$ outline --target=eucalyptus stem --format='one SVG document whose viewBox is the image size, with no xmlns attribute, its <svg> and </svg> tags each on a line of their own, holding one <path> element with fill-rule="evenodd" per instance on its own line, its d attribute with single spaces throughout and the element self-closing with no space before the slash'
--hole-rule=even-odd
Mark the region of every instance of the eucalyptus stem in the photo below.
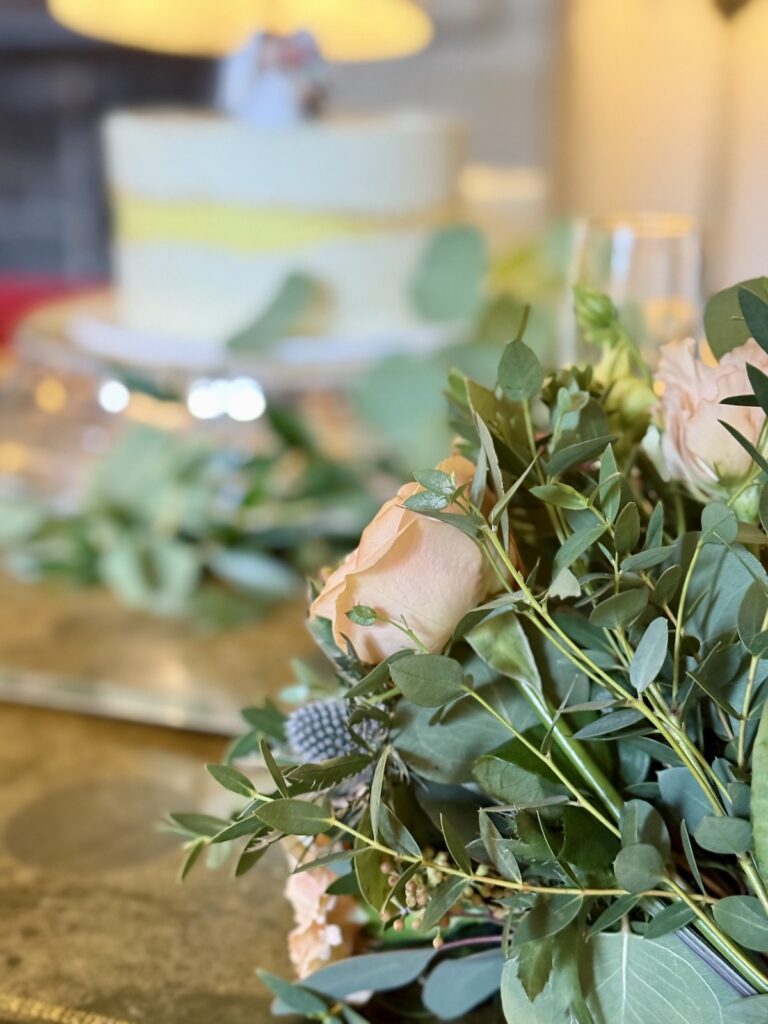
<svg viewBox="0 0 768 1024">
<path fill-rule="evenodd" d="M 467 688 L 466 692 L 482 706 L 505 728 L 551 771 L 568 790 L 580 806 L 595 818 L 615 836 L 620 837 L 620 831 L 614 823 L 604 815 L 587 800 L 579 789 L 557 765 L 551 756 L 547 755 L 521 733 L 502 715 L 493 708 L 491 704 L 475 691 Z M 620 801 L 617 793 L 616 798 Z"/>
</svg>

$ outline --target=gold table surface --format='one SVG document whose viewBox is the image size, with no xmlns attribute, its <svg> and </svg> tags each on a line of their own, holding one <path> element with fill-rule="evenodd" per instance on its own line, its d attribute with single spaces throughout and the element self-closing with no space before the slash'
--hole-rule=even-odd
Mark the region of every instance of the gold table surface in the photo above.
<svg viewBox="0 0 768 1024">
<path fill-rule="evenodd" d="M 0 730 L 0 1023 L 48 1020 L 76 1024 L 252 1024 L 269 1020 L 269 998 L 255 974 L 257 965 L 289 976 L 285 942 L 291 914 L 281 895 L 286 870 L 277 850 L 242 880 L 233 880 L 231 865 L 212 871 L 200 863 L 182 885 L 175 880 L 182 856 L 178 839 L 156 827 L 169 810 L 197 810 L 227 816 L 238 800 L 212 782 L 203 765 L 223 759 L 227 738 L 59 710 L 68 706 L 180 726 L 193 723 L 214 731 L 215 722 L 237 726 L 237 708 L 275 694 L 290 681 L 290 659 L 313 649 L 303 625 L 304 605 L 285 605 L 249 626 L 213 633 L 125 610 L 100 590 L 76 591 L 58 585 L 26 585 L 0 576 Z"/>
<path fill-rule="evenodd" d="M 182 885 L 175 880 L 180 858 L 178 840 L 155 827 L 169 809 L 227 813 L 229 797 L 207 777 L 203 764 L 221 759 L 223 739 L 42 709 L 1 705 L 0 718 L 0 1024 L 48 1020 L 78 1024 L 251 1024 L 269 1020 L 269 999 L 253 971 L 258 966 L 289 975 L 284 941 L 291 917 L 281 893 L 285 870 L 279 854 L 265 858 L 248 877 L 235 881 L 225 867 L 214 872 L 199 865 Z"/>
</svg>

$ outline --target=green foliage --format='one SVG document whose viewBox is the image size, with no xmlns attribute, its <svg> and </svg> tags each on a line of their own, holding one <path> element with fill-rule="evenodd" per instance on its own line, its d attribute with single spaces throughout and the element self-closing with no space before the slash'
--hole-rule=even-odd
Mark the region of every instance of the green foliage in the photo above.
<svg viewBox="0 0 768 1024">
<path fill-rule="evenodd" d="M 330 1020 L 349 1020 L 344 999 L 362 987 L 387 992 L 405 1019 L 470 1012 L 499 991 L 509 1024 L 712 1024 L 760 1018 L 768 994 L 768 930 L 768 699 L 768 579 L 763 564 L 768 547 L 765 439 L 740 441 L 754 462 L 742 482 L 712 481 L 710 500 L 660 471 L 645 435 L 651 377 L 610 299 L 579 289 L 576 298 L 580 327 L 605 353 L 599 364 L 546 373 L 535 349 L 522 340 L 527 314 L 507 336 L 493 390 L 452 372 L 448 389 L 452 429 L 477 468 L 473 484 L 459 490 L 452 475 L 430 468 L 413 474 L 420 488 L 405 505 L 472 538 L 483 570 L 463 581 L 435 572 L 436 604 L 456 602 L 456 620 L 445 624 L 443 646 L 427 653 L 408 627 L 408 571 L 391 591 L 383 573 L 360 597 L 348 617 L 372 631 L 382 629 L 376 601 L 400 596 L 401 648 L 372 668 L 337 646 L 328 620 L 309 623 L 338 676 L 333 699 L 348 701 L 353 728 L 373 723 L 382 731 L 357 753 L 317 764 L 296 764 L 275 708 L 248 711 L 250 730 L 234 754 L 261 752 L 272 790 L 261 795 L 238 770 L 216 767 L 215 777 L 246 804 L 231 820 L 178 815 L 172 825 L 185 841 L 186 872 L 206 849 L 237 842 L 244 871 L 285 835 L 327 836 L 307 860 L 340 871 L 328 895 L 351 894 L 367 908 L 369 954 L 324 969 L 297 987 L 334 1002 Z M 707 315 L 725 351 L 745 329 L 768 341 L 768 288 L 759 282 L 714 301 Z M 748 374 L 753 394 L 733 399 L 758 411 L 768 404 L 767 379 L 753 367 Z M 423 295 L 436 296 L 441 254 L 434 255 Z M 621 408 L 623 388 L 641 393 L 640 412 Z M 467 499 L 476 509 L 466 516 L 450 506 Z"/>
<path fill-rule="evenodd" d="M 437 231 L 428 242 L 410 287 L 411 299 L 415 309 L 424 319 L 440 322 L 460 321 L 474 314 L 480 303 L 483 285 L 487 270 L 487 252 L 482 235 L 472 227 L 454 226 Z"/>
</svg>

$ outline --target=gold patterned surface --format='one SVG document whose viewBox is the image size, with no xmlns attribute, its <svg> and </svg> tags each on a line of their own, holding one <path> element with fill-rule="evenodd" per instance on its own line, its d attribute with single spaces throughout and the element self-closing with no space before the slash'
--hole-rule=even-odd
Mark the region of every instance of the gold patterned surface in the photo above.
<svg viewBox="0 0 768 1024">
<path fill-rule="evenodd" d="M 224 742 L 217 738 L 44 710 L 0 705 L 0 1022 L 55 1021 L 73 1024 L 250 1024 L 268 1020 L 268 999 L 253 971 L 257 965 L 282 973 L 289 971 L 283 946 L 289 918 L 281 893 L 284 868 L 278 853 L 265 859 L 252 874 L 236 882 L 226 870 L 197 869 L 182 885 L 175 880 L 180 854 L 176 838 L 156 828 L 167 809 L 199 809 L 222 815 L 230 810 L 229 795 L 209 780 L 202 765 L 221 758 Z"/>
<path fill-rule="evenodd" d="M 229 629 L 206 630 L 188 623 L 128 610 L 100 588 L 77 589 L 63 583 L 27 584 L 0 574 L 0 630 L 0 698 L 232 735 L 241 729 L 239 709 L 278 692 L 291 681 L 291 659 L 318 657 L 304 626 L 305 603 L 283 603 L 253 623 Z"/>
</svg>

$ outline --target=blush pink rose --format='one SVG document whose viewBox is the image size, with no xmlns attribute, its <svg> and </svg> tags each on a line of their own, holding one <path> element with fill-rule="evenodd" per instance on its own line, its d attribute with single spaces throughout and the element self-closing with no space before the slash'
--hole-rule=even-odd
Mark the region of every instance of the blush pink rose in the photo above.
<svg viewBox="0 0 768 1024">
<path fill-rule="evenodd" d="M 431 653 L 440 651 L 449 640 L 456 625 L 466 613 L 484 601 L 494 589 L 494 574 L 477 542 L 454 527 L 403 507 L 405 500 L 422 489 L 416 482 L 401 487 L 394 499 L 388 500 L 363 532 L 358 548 L 329 576 L 321 593 L 311 605 L 310 616 L 330 618 L 336 642 L 343 647 L 346 636 L 363 662 L 375 665 L 409 644 L 402 631 L 384 620 L 367 627 L 351 622 L 346 614 L 357 604 L 372 607 L 380 618 L 405 623 Z M 472 481 L 476 467 L 464 457 L 454 456 L 440 463 L 438 469 L 454 475 L 458 487 Z M 446 511 L 459 514 L 462 510 L 451 505 Z"/>
<path fill-rule="evenodd" d="M 290 875 L 286 883 L 285 894 L 293 909 L 295 925 L 288 937 L 288 947 L 290 958 L 299 979 L 303 979 L 330 962 L 351 956 L 365 916 L 352 896 L 331 896 L 325 891 L 338 877 L 327 867 L 318 867 L 296 874 Z M 298 864 L 298 851 L 285 850 L 292 869 Z M 310 860 L 322 851 L 318 849 L 308 855 Z"/>
<path fill-rule="evenodd" d="M 743 480 L 753 464 L 750 456 L 718 420 L 723 420 L 734 426 L 751 442 L 757 446 L 766 417 L 760 408 L 721 405 L 723 398 L 752 392 L 746 369 L 748 362 L 768 373 L 768 355 L 751 339 L 716 361 L 706 345 L 698 352 L 696 340 L 690 338 L 669 343 L 662 347 L 658 370 L 655 376 L 662 430 L 661 451 L 669 477 L 683 481 L 699 496 L 704 499 L 721 495 Z"/>
</svg>

